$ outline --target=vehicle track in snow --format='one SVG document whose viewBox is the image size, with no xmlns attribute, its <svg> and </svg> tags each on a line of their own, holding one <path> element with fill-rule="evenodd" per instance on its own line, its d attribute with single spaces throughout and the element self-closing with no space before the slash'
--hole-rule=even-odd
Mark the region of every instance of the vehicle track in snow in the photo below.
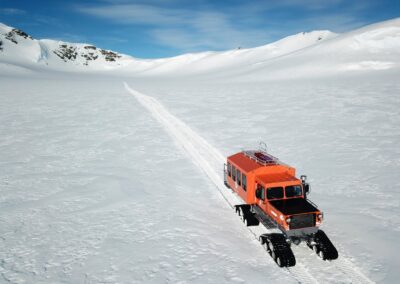
<svg viewBox="0 0 400 284">
<path fill-rule="evenodd" d="M 212 181 L 227 203 L 231 208 L 243 202 L 232 191 L 225 187 L 222 177 L 222 167 L 225 162 L 225 158 L 221 153 L 195 132 L 190 127 L 173 115 L 161 104 L 155 99 L 130 88 L 128 84 L 124 83 L 125 88 L 130 94 L 134 96 L 139 103 L 148 110 L 151 114 L 165 129 L 168 134 L 173 138 L 176 145 L 183 149 L 186 154 Z M 297 265 L 286 269 L 298 283 L 325 283 L 329 282 L 360 283 L 373 283 L 370 279 L 363 274 L 352 262 L 339 254 L 339 259 L 331 262 L 322 261 L 315 255 L 307 248 L 303 247 L 298 247 L 294 249 Z M 269 231 L 262 226 L 256 227 L 247 227 L 255 239 L 258 240 L 258 236 Z M 329 278 L 324 274 L 329 269 Z M 302 260 L 303 257 L 307 257 L 307 261 Z M 267 253 L 265 258 L 270 258 Z M 271 263 L 274 263 L 271 258 Z"/>
</svg>

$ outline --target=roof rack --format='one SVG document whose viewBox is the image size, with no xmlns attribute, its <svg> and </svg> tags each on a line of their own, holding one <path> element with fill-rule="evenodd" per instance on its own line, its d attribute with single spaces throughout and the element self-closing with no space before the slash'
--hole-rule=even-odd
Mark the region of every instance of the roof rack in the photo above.
<svg viewBox="0 0 400 284">
<path fill-rule="evenodd" d="M 243 154 L 253 160 L 262 165 L 273 165 L 280 164 L 279 159 L 269 154 L 265 151 L 261 150 L 245 150 L 241 152 L 243 153 Z"/>
</svg>

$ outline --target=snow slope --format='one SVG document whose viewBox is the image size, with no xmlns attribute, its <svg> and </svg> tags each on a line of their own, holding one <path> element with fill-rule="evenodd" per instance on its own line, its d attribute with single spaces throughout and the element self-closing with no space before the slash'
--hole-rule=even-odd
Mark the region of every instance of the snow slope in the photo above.
<svg viewBox="0 0 400 284">
<path fill-rule="evenodd" d="M 149 65 L 116 67 L 109 73 L 105 67 L 76 66 L 70 62 L 58 62 L 57 68 L 23 58 L 17 63 L 10 54 L 0 53 L 0 283 L 275 283 L 397 283 L 400 263 L 398 240 L 400 236 L 400 184 L 397 179 L 400 168 L 399 59 L 399 20 L 395 19 L 298 48 L 290 38 L 281 43 L 282 55 L 270 57 L 268 51 L 252 57 L 252 49 L 184 56 L 145 62 Z M 309 177 L 312 187 L 311 198 L 325 213 L 324 229 L 337 247 L 341 258 L 331 263 L 323 262 L 303 245 L 293 248 L 299 265 L 289 269 L 279 269 L 253 237 L 263 228 L 248 230 L 229 207 L 236 199 L 221 184 L 222 158 L 241 149 L 254 147 L 260 139 L 266 141 L 273 154 Z M 378 68 L 376 62 L 392 62 Z"/>
<path fill-rule="evenodd" d="M 168 73 L 172 71 L 178 72 L 183 74 L 204 72 L 213 69 L 217 70 L 231 66 L 252 63 L 284 55 L 318 43 L 337 35 L 329 31 L 316 31 L 294 35 L 264 46 L 250 49 L 244 49 L 221 52 L 208 52 L 193 54 L 185 54 L 177 57 L 151 60 L 137 59 L 106 50 L 100 49 L 92 45 L 49 40 L 35 40 L 24 32 L 0 23 L 0 39 L 3 43 L 3 52 L 0 52 L 0 61 L 17 65 L 27 65 L 32 68 L 45 67 L 58 70 L 78 71 L 78 72 L 94 70 L 121 69 L 125 72 L 152 74 Z M 186 72 L 181 72 L 182 67 Z"/>
<path fill-rule="evenodd" d="M 221 167 L 226 161 L 225 157 L 205 140 L 191 129 L 187 125 L 171 114 L 156 100 L 130 88 L 128 84 L 124 83 L 125 87 L 144 107 L 148 109 L 155 119 L 159 121 L 180 147 L 182 147 L 191 160 L 205 173 L 214 184 L 232 210 L 234 210 L 234 206 L 244 203 L 240 198 L 225 187 L 221 174 Z M 305 283 L 310 283 L 321 282 L 325 280 L 325 275 L 322 275 L 322 279 L 318 280 L 318 278 L 321 268 L 327 268 L 328 264 L 321 265 L 320 261 L 318 260 L 304 262 L 304 260 L 297 258 L 297 267 L 286 268 L 296 280 Z M 352 283 L 371 283 L 371 281 L 352 264 L 346 257 L 341 256 L 340 260 L 333 261 L 330 269 L 334 271 L 334 279 L 344 281 L 350 279 Z M 264 233 L 270 233 L 275 231 L 268 230 L 259 225 L 257 228 L 249 227 L 248 230 L 252 233 L 256 240 Z"/>
<path fill-rule="evenodd" d="M 194 54 L 186 54 L 171 58 L 148 60 L 134 58 L 98 48 L 92 45 L 70 43 L 48 40 L 37 40 L 15 34 L 16 29 L 0 24 L 0 39 L 3 43 L 3 50 L 0 54 L 0 62 L 35 69 L 39 68 L 74 71 L 78 72 L 103 71 L 112 70 L 113 74 L 117 73 L 121 75 L 129 73 L 135 76 L 188 76 L 211 75 L 224 78 L 230 77 L 234 80 L 241 79 L 245 81 L 273 80 L 289 78 L 300 78 L 304 76 L 334 76 L 342 74 L 353 74 L 368 71 L 385 71 L 400 68 L 400 18 L 373 25 L 340 35 L 327 31 L 315 31 L 307 33 L 300 33 L 257 48 L 232 50 L 223 52 L 206 52 Z M 10 32 L 14 34 L 11 37 L 7 36 Z"/>
<path fill-rule="evenodd" d="M 326 41 L 288 56 L 279 58 L 271 61 L 264 61 L 236 72 L 236 76 L 239 76 L 245 80 L 257 78 L 258 79 L 266 78 L 277 79 L 290 77 L 297 78 L 312 76 L 325 76 L 348 75 L 364 73 L 370 71 L 377 71 L 394 70 L 398 72 L 400 65 L 400 18 L 373 25 L 351 32 L 341 35 L 332 40 Z M 274 70 L 270 76 L 268 70 Z M 255 78 L 253 74 L 257 74 Z"/>
<path fill-rule="evenodd" d="M 194 54 L 185 54 L 177 57 L 155 60 L 151 67 L 144 69 L 140 74 L 149 74 L 153 75 L 160 74 L 166 74 L 170 73 L 183 75 L 204 73 L 225 71 L 235 67 L 248 66 L 263 61 L 275 58 L 292 53 L 299 50 L 318 44 L 328 39 L 336 37 L 336 34 L 329 31 L 315 31 L 307 33 L 301 33 L 291 36 L 285 38 L 276 42 L 255 48 L 245 49 L 240 49 L 221 52 L 209 52 Z M 129 69 L 131 66 L 127 66 Z"/>
</svg>

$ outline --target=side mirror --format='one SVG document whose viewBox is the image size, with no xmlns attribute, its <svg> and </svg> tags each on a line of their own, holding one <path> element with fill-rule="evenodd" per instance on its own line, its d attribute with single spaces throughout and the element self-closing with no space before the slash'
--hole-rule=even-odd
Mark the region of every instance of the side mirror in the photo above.
<svg viewBox="0 0 400 284">
<path fill-rule="evenodd" d="M 306 196 L 310 193 L 311 189 L 310 185 L 309 184 L 308 182 L 307 184 L 307 176 L 305 175 L 301 175 L 300 179 L 301 179 L 304 191 L 305 196 Z"/>
<path fill-rule="evenodd" d="M 306 184 L 303 184 L 303 187 L 306 195 L 308 195 L 310 193 L 311 189 L 310 185 L 308 183 L 304 183 Z"/>
</svg>

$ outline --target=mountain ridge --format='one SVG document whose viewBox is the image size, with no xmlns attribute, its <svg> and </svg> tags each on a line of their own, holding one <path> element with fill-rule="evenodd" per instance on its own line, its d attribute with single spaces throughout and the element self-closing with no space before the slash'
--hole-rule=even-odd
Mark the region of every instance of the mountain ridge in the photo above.
<svg viewBox="0 0 400 284">
<path fill-rule="evenodd" d="M 162 65 L 169 61 L 180 61 L 184 64 L 188 64 L 208 56 L 216 56 L 220 55 L 227 56 L 232 53 L 239 53 L 244 54 L 253 51 L 260 52 L 265 51 L 269 51 L 272 56 L 281 54 L 290 51 L 294 51 L 336 36 L 336 34 L 326 30 L 319 31 L 303 32 L 283 38 L 277 41 L 257 47 L 251 48 L 222 51 L 208 51 L 196 53 L 189 53 L 166 58 L 150 59 L 141 59 L 110 50 L 99 48 L 94 45 L 86 43 L 74 43 L 49 39 L 35 39 L 27 33 L 19 29 L 0 23 L 0 39 L 2 42 L 0 53 L 0 60 L 10 63 L 23 63 L 23 60 L 16 60 L 12 57 L 19 57 L 13 52 L 6 52 L 15 49 L 19 49 L 29 55 L 22 58 L 31 63 L 42 63 L 54 67 L 62 61 L 78 66 L 91 66 L 100 67 L 101 64 L 92 64 L 97 61 L 101 62 L 104 68 L 114 68 L 136 63 L 144 67 L 147 65 Z M 300 41 L 299 45 L 293 45 L 293 41 Z M 13 46 L 12 43 L 20 46 Z M 19 48 L 22 44 L 23 48 Z"/>
<path fill-rule="evenodd" d="M 89 44 L 81 43 L 73 43 L 48 39 L 35 39 L 24 31 L 0 23 L 0 33 L 1 47 L 0 56 L 6 63 L 28 63 L 49 65 L 55 67 L 61 63 L 71 63 L 71 65 L 86 66 L 92 65 L 96 61 L 109 66 L 119 66 L 123 64 L 124 60 L 128 56 L 121 54 L 109 50 L 101 49 Z"/>
<path fill-rule="evenodd" d="M 74 72 L 113 71 L 113 73 L 143 76 L 183 76 L 200 75 L 244 77 L 251 77 L 259 80 L 280 78 L 285 76 L 300 77 L 311 72 L 317 77 L 339 73 L 378 71 L 399 68 L 400 64 L 400 17 L 366 26 L 343 34 L 338 34 L 325 30 L 299 33 L 259 47 L 221 51 L 211 51 L 184 54 L 173 57 L 154 59 L 141 59 L 109 50 L 99 48 L 93 45 L 85 43 L 74 43 L 45 39 L 36 40 L 25 32 L 0 23 L 0 64 L 6 64 L 9 69 L 11 65 L 17 68 L 53 70 Z"/>
</svg>

